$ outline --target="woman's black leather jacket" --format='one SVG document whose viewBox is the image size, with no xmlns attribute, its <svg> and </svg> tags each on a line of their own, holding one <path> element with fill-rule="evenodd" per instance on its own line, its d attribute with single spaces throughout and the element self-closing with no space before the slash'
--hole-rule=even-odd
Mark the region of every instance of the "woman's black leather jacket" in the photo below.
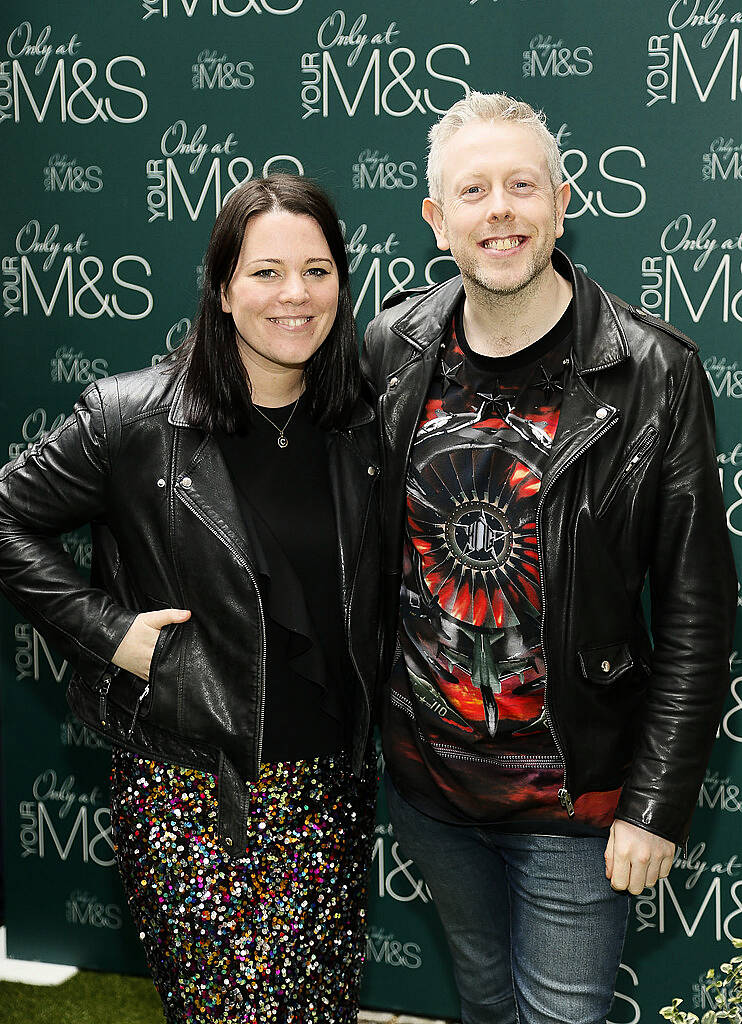
<svg viewBox="0 0 742 1024">
<path fill-rule="evenodd" d="M 246 848 L 247 784 L 257 777 L 261 760 L 265 672 L 265 626 L 249 543 L 229 475 L 214 437 L 190 424 L 182 398 L 182 376 L 170 368 L 158 367 L 97 381 L 84 392 L 73 413 L 58 429 L 0 472 L 0 588 L 72 665 L 68 698 L 75 715 L 112 741 L 153 758 L 217 773 L 221 839 L 234 851 Z M 327 432 L 328 462 L 339 536 L 339 560 L 347 646 L 353 669 L 353 765 L 358 772 L 367 746 L 378 662 L 379 588 L 378 463 L 373 409 L 360 401 L 347 429 Z M 138 612 L 168 607 L 191 609 L 191 620 L 162 628 L 153 655 L 148 683 L 111 665 L 111 657 Z M 83 581 L 60 543 L 59 534 L 92 522 L 93 564 L 90 585 Z"/>
</svg>

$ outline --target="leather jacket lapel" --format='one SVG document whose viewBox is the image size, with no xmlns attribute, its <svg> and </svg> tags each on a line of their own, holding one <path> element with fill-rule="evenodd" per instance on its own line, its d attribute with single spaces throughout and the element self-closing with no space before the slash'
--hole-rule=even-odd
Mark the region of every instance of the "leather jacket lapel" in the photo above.
<svg viewBox="0 0 742 1024">
<path fill-rule="evenodd" d="M 542 500 L 552 483 L 575 461 L 580 457 L 601 437 L 618 423 L 620 412 L 615 406 L 600 402 L 579 373 L 574 370 L 567 375 L 557 432 L 541 485 Z"/>
<path fill-rule="evenodd" d="M 206 434 L 194 428 L 177 427 L 175 432 L 174 483 L 176 496 L 224 543 L 226 548 L 252 567 L 254 563 L 254 554 L 230 476 L 217 442 L 212 434 Z"/>
</svg>

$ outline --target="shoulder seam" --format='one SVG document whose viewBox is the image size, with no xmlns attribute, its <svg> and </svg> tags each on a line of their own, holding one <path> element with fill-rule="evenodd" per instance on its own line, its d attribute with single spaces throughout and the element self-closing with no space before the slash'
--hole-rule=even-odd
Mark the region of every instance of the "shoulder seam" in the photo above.
<svg viewBox="0 0 742 1024">
<path fill-rule="evenodd" d="M 150 418 L 164 413 L 167 414 L 172 406 L 172 403 L 158 405 L 151 409 L 131 416 L 126 418 L 122 418 L 122 427 L 130 425 L 136 422 Z"/>
<path fill-rule="evenodd" d="M 676 339 L 693 352 L 698 352 L 698 345 L 689 337 L 673 325 L 668 323 L 657 316 L 631 304 L 626 303 L 626 307 L 630 313 L 638 318 L 643 322 L 658 329 L 664 333 Z"/>
</svg>

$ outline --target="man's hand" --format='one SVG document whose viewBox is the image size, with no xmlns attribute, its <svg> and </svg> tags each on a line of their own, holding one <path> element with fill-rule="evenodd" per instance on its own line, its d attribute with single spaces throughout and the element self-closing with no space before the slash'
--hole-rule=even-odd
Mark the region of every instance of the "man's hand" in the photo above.
<svg viewBox="0 0 742 1024">
<path fill-rule="evenodd" d="M 113 655 L 112 662 L 120 667 L 144 680 L 148 680 L 150 666 L 155 646 L 161 630 L 166 624 L 186 621 L 190 617 L 191 611 L 172 608 L 138 614 Z"/>
<path fill-rule="evenodd" d="M 612 824 L 605 854 L 606 874 L 614 890 L 621 891 L 627 890 L 634 895 L 640 895 L 644 888 L 656 885 L 659 878 L 667 877 L 673 864 L 676 845 L 642 828 L 616 818 Z"/>
</svg>

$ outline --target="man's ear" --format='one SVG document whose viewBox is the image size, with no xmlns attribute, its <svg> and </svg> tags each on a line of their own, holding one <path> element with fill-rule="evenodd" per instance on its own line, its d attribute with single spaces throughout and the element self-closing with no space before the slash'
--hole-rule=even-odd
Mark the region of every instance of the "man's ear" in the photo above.
<svg viewBox="0 0 742 1024">
<path fill-rule="evenodd" d="M 450 248 L 445 227 L 443 213 L 439 205 L 428 196 L 423 200 L 422 207 L 422 217 L 429 224 L 435 235 L 437 247 L 441 250 L 447 251 Z"/>
<path fill-rule="evenodd" d="M 561 238 L 564 233 L 564 221 L 565 215 L 571 196 L 571 188 L 569 182 L 564 182 L 557 191 L 555 197 L 555 232 L 556 238 Z"/>
<path fill-rule="evenodd" d="M 229 302 L 224 284 L 222 284 L 220 289 L 221 297 L 221 303 L 222 311 L 228 314 L 232 312 L 231 308 L 231 304 Z"/>
</svg>

